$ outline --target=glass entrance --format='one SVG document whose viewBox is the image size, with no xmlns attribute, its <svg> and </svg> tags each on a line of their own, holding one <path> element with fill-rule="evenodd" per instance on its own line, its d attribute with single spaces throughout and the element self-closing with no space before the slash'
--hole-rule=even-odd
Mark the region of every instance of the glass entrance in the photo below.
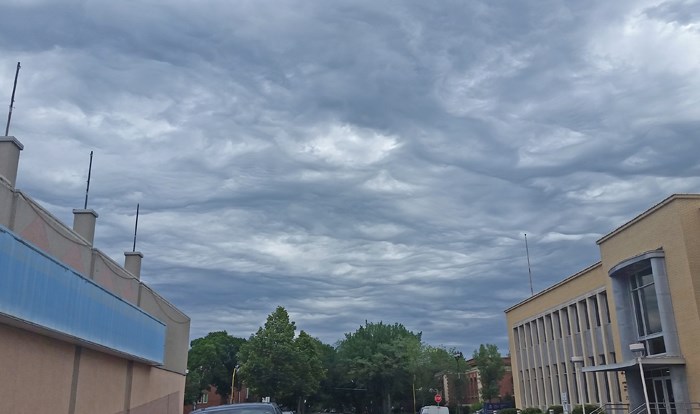
<svg viewBox="0 0 700 414">
<path fill-rule="evenodd" d="M 645 372 L 645 379 L 650 406 L 652 414 L 676 414 L 676 409 L 671 378 L 669 369 L 659 369 Z"/>
</svg>

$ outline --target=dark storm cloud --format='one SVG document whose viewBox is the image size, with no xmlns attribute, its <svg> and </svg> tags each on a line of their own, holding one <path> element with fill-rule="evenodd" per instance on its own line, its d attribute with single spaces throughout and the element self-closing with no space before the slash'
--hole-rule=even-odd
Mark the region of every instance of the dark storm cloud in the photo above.
<svg viewBox="0 0 700 414">
<path fill-rule="evenodd" d="M 700 62 L 697 6 L 691 2 L 547 2 L 503 5 L 490 2 L 369 2 L 165 1 L 159 2 L 45 1 L 7 1 L 0 6 L 5 23 L 0 28 L 0 90 L 8 90 L 16 59 L 23 62 L 12 131 L 25 145 L 17 184 L 65 222 L 72 223 L 71 208 L 82 206 L 89 150 L 96 151 L 89 205 L 100 213 L 95 244 L 116 260 L 130 248 L 136 203 L 141 203 L 138 248 L 145 253 L 143 279 L 193 318 L 192 337 L 224 329 L 237 336 L 250 336 L 278 304 L 286 307 L 299 328 L 332 344 L 367 321 L 401 322 L 433 345 L 455 346 L 468 354 L 481 343 L 494 342 L 505 352 L 508 338 L 503 310 L 527 297 L 530 291 L 523 233 L 528 234 L 535 291 L 541 290 L 599 260 L 595 240 L 673 192 L 697 192 L 700 184 L 695 134 L 699 120 Z"/>
</svg>

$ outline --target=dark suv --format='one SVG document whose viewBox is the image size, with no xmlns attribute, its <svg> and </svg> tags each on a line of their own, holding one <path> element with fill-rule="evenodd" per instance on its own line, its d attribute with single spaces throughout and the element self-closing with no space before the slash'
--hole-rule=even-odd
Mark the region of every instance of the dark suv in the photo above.
<svg viewBox="0 0 700 414">
<path fill-rule="evenodd" d="M 193 411 L 191 414 L 206 414 L 210 413 L 221 414 L 282 414 L 281 410 L 276 403 L 236 403 L 238 404 L 233 404 L 209 407 Z"/>
</svg>

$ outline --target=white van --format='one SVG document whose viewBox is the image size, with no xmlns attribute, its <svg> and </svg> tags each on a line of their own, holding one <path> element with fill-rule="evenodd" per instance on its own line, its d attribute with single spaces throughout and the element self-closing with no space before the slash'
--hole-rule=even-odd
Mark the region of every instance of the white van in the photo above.
<svg viewBox="0 0 700 414">
<path fill-rule="evenodd" d="M 450 414 L 449 411 L 448 407 L 442 406 L 425 406 L 420 409 L 420 414 Z"/>
</svg>

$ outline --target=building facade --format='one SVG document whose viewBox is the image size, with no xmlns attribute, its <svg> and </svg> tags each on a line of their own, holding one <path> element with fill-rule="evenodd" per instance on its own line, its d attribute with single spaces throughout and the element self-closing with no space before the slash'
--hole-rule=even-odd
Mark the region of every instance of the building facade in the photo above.
<svg viewBox="0 0 700 414">
<path fill-rule="evenodd" d="M 445 398 L 448 405 L 458 402 L 461 405 L 467 405 L 482 402 L 481 395 L 482 385 L 479 371 L 473 358 L 465 361 L 466 366 L 466 370 L 457 374 L 443 374 L 443 388 L 445 391 Z M 504 374 L 499 383 L 499 396 L 490 402 L 500 402 L 514 395 L 514 389 L 510 357 L 503 357 Z"/>
<path fill-rule="evenodd" d="M 521 407 L 547 407 L 551 405 L 588 403 L 632 410 L 645 405 L 647 400 L 653 413 L 668 414 L 700 406 L 700 355 L 697 344 L 700 339 L 700 317 L 698 304 L 700 297 L 700 194 L 679 194 L 669 197 L 597 241 L 602 260 L 506 310 L 515 387 L 516 403 Z"/>
<path fill-rule="evenodd" d="M 124 266 L 119 265 L 93 246 L 97 212 L 86 209 L 75 209 L 73 228 L 63 224 L 31 197 L 15 187 L 21 144 L 15 137 L 0 137 L 0 400 L 5 413 L 36 413 L 181 414 L 189 343 L 190 319 L 140 280 L 142 253 L 126 251 Z"/>
</svg>

